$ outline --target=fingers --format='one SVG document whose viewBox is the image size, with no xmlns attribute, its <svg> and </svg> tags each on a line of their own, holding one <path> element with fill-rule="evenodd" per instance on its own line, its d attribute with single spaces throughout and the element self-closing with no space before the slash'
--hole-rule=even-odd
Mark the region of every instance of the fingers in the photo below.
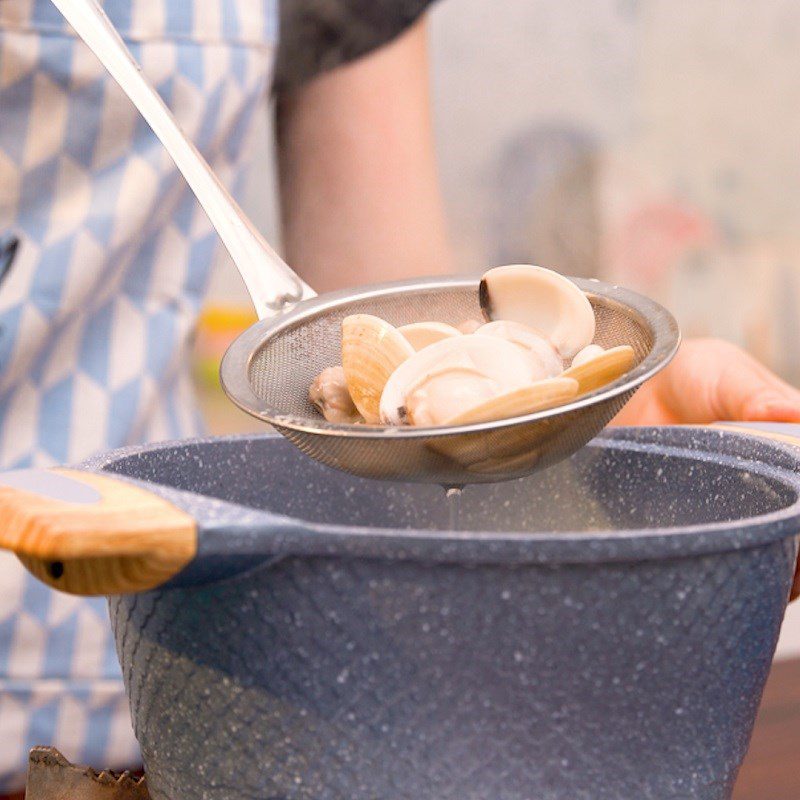
<svg viewBox="0 0 800 800">
<path fill-rule="evenodd" d="M 719 347 L 722 343 L 716 343 L 719 358 L 724 364 L 718 374 L 718 379 L 715 389 L 714 404 L 720 414 L 719 419 L 750 421 L 800 422 L 800 392 L 785 382 L 747 353 L 734 346 Z"/>
<path fill-rule="evenodd" d="M 706 424 L 721 420 L 793 422 L 800 421 L 800 393 L 740 348 L 730 343 L 714 339 L 695 339 L 685 341 L 673 362 L 661 373 L 644 386 L 615 421 L 619 424 Z"/>
</svg>

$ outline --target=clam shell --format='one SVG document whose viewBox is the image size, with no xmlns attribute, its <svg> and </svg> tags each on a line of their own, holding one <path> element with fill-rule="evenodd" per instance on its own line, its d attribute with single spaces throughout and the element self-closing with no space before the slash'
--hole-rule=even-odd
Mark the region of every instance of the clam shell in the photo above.
<svg viewBox="0 0 800 800">
<path fill-rule="evenodd" d="M 484 325 L 484 321 L 475 319 L 467 319 L 458 324 L 457 329 L 463 334 L 474 334 L 478 329 Z"/>
<path fill-rule="evenodd" d="M 563 359 L 570 359 L 580 350 L 592 342 L 595 332 L 595 319 L 593 309 L 586 295 L 569 279 L 551 270 L 531 265 L 509 265 L 492 269 L 485 273 L 479 285 L 479 299 L 484 315 L 488 321 L 506 320 L 523 324 L 542 332 L 552 343 Z"/>
<path fill-rule="evenodd" d="M 343 368 L 339 365 L 323 370 L 312 383 L 309 389 L 309 399 L 327 421 L 334 423 L 354 424 L 364 421 L 353 402 L 347 386 Z"/>
<path fill-rule="evenodd" d="M 503 339 L 496 337 L 471 334 L 442 340 L 419 351 L 397 368 L 386 383 L 380 403 L 380 417 L 383 422 L 389 424 L 402 424 L 408 422 L 406 400 L 411 393 L 425 388 L 425 383 L 450 372 L 473 376 L 477 379 L 487 379 L 494 382 L 494 394 L 521 387 L 530 383 L 530 369 L 527 357 L 519 347 Z"/>
<path fill-rule="evenodd" d="M 445 323 L 437 322 L 419 322 L 402 326 L 398 328 L 399 332 L 407 339 L 416 352 L 428 346 L 444 339 L 462 335 L 460 331 L 454 327 Z"/>
<path fill-rule="evenodd" d="M 342 325 L 342 365 L 349 393 L 356 407 L 367 423 L 374 424 L 380 421 L 380 399 L 387 381 L 397 367 L 415 353 L 414 349 L 400 332 L 388 322 L 372 315 L 360 314 L 344 318 Z"/>
<path fill-rule="evenodd" d="M 585 347 L 576 354 L 572 360 L 571 367 L 577 367 L 584 364 L 605 352 L 604 348 L 596 344 L 590 344 Z"/>
<path fill-rule="evenodd" d="M 428 427 L 446 424 L 448 419 L 465 409 L 493 398 L 498 392 L 497 382 L 470 369 L 451 367 L 432 375 L 417 388 L 406 395 L 405 402 L 406 419 L 409 424 Z"/>
<path fill-rule="evenodd" d="M 542 457 L 542 448 L 556 436 L 561 435 L 571 423 L 568 416 L 557 415 L 540 421 L 533 430 L 523 426 L 512 426 L 494 431 L 490 437 L 483 432 L 459 434 L 451 437 L 444 437 L 438 442 L 430 446 L 432 450 L 447 457 L 469 471 L 478 474 L 488 475 L 518 470 L 524 472 L 534 468 Z"/>
<path fill-rule="evenodd" d="M 579 387 L 578 381 L 568 377 L 558 377 L 545 379 L 498 395 L 472 407 L 449 419 L 445 424 L 450 426 L 472 424 L 520 416 L 551 408 L 568 401 L 577 395 Z"/>
<path fill-rule="evenodd" d="M 563 370 L 563 363 L 558 353 L 550 341 L 541 333 L 521 323 L 504 320 L 486 323 L 477 331 L 483 335 L 490 335 L 505 339 L 520 347 L 529 358 L 532 372 L 531 379 L 535 381 L 558 376 Z"/>
<path fill-rule="evenodd" d="M 575 379 L 579 385 L 578 393 L 583 394 L 593 391 L 612 382 L 631 369 L 635 362 L 635 353 L 632 347 L 628 345 L 622 345 L 608 349 L 576 366 L 575 365 L 564 371 L 563 376 Z"/>
<path fill-rule="evenodd" d="M 477 474 L 506 473 L 517 469 L 523 472 L 532 468 L 540 460 L 542 446 L 564 431 L 572 422 L 568 415 L 558 415 L 539 421 L 533 429 L 523 425 L 497 429 L 489 436 L 483 431 L 463 433 L 453 436 L 443 437 L 430 446 L 432 450 L 447 457 L 462 467 Z M 539 388 L 528 386 L 521 392 L 517 392 L 503 401 L 506 408 L 513 409 L 515 414 L 532 413 L 570 401 L 577 392 L 576 381 L 559 377 L 540 382 Z M 486 413 L 477 408 L 467 411 L 463 418 L 473 422 Z"/>
</svg>

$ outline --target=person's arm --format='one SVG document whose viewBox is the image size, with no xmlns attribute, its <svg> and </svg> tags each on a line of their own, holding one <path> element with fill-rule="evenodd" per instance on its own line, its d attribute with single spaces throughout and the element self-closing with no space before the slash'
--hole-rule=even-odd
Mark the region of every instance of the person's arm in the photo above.
<svg viewBox="0 0 800 800">
<path fill-rule="evenodd" d="M 449 272 L 452 267 L 436 170 L 430 106 L 426 24 L 423 19 L 390 44 L 354 62 L 322 74 L 290 94 L 278 97 L 278 151 L 285 258 L 318 293 L 347 286 Z"/>
</svg>

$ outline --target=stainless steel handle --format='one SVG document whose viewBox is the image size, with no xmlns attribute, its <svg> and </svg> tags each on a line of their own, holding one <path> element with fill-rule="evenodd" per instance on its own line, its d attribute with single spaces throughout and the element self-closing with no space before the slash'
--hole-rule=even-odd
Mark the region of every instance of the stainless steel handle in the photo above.
<svg viewBox="0 0 800 800">
<path fill-rule="evenodd" d="M 54 4 L 120 86 L 143 116 L 171 156 L 215 227 L 245 283 L 259 318 L 269 316 L 302 299 L 316 294 L 300 279 L 263 238 L 215 175 L 203 157 L 181 129 L 171 112 L 148 81 L 110 21 L 95 0 L 53 0 Z"/>
</svg>

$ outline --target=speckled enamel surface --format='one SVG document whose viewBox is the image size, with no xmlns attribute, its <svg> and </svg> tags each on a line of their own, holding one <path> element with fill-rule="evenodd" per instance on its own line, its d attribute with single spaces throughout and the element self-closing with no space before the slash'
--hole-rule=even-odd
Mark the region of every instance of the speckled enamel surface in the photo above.
<svg viewBox="0 0 800 800">
<path fill-rule="evenodd" d="M 461 531 L 447 531 L 447 507 L 440 488 L 372 483 L 324 469 L 273 436 L 197 442 L 117 453 L 89 466 L 174 485 L 181 491 L 161 490 L 201 519 L 200 556 L 172 588 L 111 599 L 111 615 L 153 797 L 280 800 L 654 800 L 727 800 L 747 745 L 786 603 L 800 529 L 795 449 L 737 434 L 687 429 L 646 429 L 606 434 L 568 461 L 531 479 L 467 489 L 461 506 Z"/>
</svg>

